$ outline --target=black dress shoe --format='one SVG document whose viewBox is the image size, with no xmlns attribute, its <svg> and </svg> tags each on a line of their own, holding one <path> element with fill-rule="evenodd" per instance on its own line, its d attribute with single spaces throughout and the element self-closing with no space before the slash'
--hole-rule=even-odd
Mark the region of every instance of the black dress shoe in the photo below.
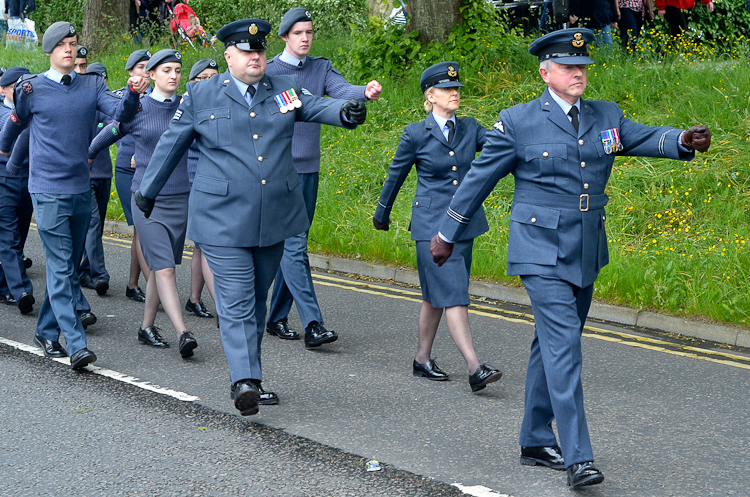
<svg viewBox="0 0 750 497">
<path fill-rule="evenodd" d="M 79 370 L 92 363 L 96 361 L 97 359 L 96 355 L 91 351 L 86 348 L 84 348 L 73 354 L 70 359 L 71 363 L 71 368 L 75 370 Z"/>
<path fill-rule="evenodd" d="M 256 386 L 259 392 L 260 396 L 258 402 L 259 405 L 276 405 L 280 402 L 277 394 L 273 392 L 264 390 L 261 385 L 261 382 L 256 380 L 252 380 Z"/>
<path fill-rule="evenodd" d="M 18 306 L 20 313 L 24 315 L 32 312 L 34 303 L 35 303 L 35 299 L 32 294 L 27 292 L 23 292 L 21 296 L 18 300 Z"/>
<path fill-rule="evenodd" d="M 258 405 L 260 398 L 259 390 L 252 380 L 247 379 L 245 380 L 241 380 L 233 384 L 231 388 L 231 398 L 234 402 L 235 407 L 239 410 L 241 415 L 246 416 L 254 415 L 259 412 Z"/>
<path fill-rule="evenodd" d="M 538 465 L 544 465 L 556 470 L 565 470 L 565 465 L 561 450 L 559 446 L 554 446 L 552 447 L 521 447 L 521 453 L 520 460 L 521 464 L 533 466 Z"/>
<path fill-rule="evenodd" d="M 161 348 L 168 348 L 169 344 L 161 337 L 160 332 L 162 330 L 154 325 L 150 326 L 145 329 L 139 327 L 138 336 L 138 340 L 140 343 L 149 345 L 154 347 Z"/>
<path fill-rule="evenodd" d="M 593 462 L 585 462 L 574 464 L 567 468 L 567 479 L 568 485 L 574 488 L 584 486 L 599 484 L 604 481 L 604 477 L 600 470 L 593 466 Z"/>
<path fill-rule="evenodd" d="M 198 317 L 205 318 L 213 318 L 213 315 L 209 312 L 201 301 L 194 303 L 189 299 L 187 300 L 185 307 L 186 310 L 193 313 Z"/>
<path fill-rule="evenodd" d="M 17 303 L 16 299 L 14 298 L 12 294 L 7 294 L 5 295 L 4 295 L 2 300 L 8 305 L 16 305 Z"/>
<path fill-rule="evenodd" d="M 97 322 L 97 317 L 89 310 L 87 311 L 77 311 L 81 323 L 85 328 L 94 324 Z"/>
<path fill-rule="evenodd" d="M 81 288 L 82 287 L 91 289 L 95 289 L 95 286 L 93 281 L 90 275 L 88 274 L 82 274 L 84 275 L 80 275 L 79 280 Z"/>
<path fill-rule="evenodd" d="M 33 263 L 33 261 L 25 256 L 23 256 L 23 259 L 24 269 L 28 269 L 32 267 Z"/>
<path fill-rule="evenodd" d="M 137 286 L 132 289 L 126 286 L 126 291 L 125 293 L 126 297 L 137 302 L 145 302 L 146 298 L 145 293 Z"/>
<path fill-rule="evenodd" d="M 418 377 L 424 377 L 433 381 L 449 381 L 449 375 L 438 367 L 436 363 L 432 358 L 425 363 L 423 365 L 415 360 L 413 362 L 413 376 Z"/>
<path fill-rule="evenodd" d="M 106 294 L 109 288 L 109 280 L 105 278 L 100 278 L 94 283 L 94 288 L 97 293 L 97 294 L 101 296 Z"/>
<path fill-rule="evenodd" d="M 305 330 L 305 344 L 306 348 L 312 348 L 320 346 L 324 344 L 334 342 L 338 339 L 338 335 L 333 331 L 329 331 L 321 324 L 314 320 Z"/>
<path fill-rule="evenodd" d="M 282 339 L 289 340 L 297 340 L 301 338 L 298 333 L 290 328 L 287 320 L 281 320 L 276 322 L 268 322 L 266 328 L 267 333 L 271 335 L 276 336 Z"/>
<path fill-rule="evenodd" d="M 4 303 L 6 300 L 6 295 L 4 294 L 0 294 L 0 303 Z"/>
<path fill-rule="evenodd" d="M 66 351 L 58 341 L 54 341 L 48 340 L 44 338 L 37 334 L 35 334 L 34 340 L 34 344 L 40 347 L 44 353 L 45 356 L 51 358 L 58 358 L 67 357 L 68 355 Z"/>
<path fill-rule="evenodd" d="M 502 377 L 502 373 L 500 371 L 483 364 L 481 364 L 473 374 L 469 378 L 469 382 L 472 392 L 476 392 L 485 388 L 487 384 L 497 381 Z"/>
<path fill-rule="evenodd" d="M 182 358 L 186 358 L 190 357 L 194 355 L 193 350 L 198 347 L 197 341 L 192 333 L 188 331 L 184 331 L 180 336 L 178 349 L 180 354 Z"/>
</svg>

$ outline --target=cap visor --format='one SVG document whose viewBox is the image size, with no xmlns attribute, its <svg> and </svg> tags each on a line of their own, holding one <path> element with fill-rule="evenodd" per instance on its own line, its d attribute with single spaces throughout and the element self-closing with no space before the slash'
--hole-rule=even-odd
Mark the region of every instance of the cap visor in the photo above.
<svg viewBox="0 0 750 497">
<path fill-rule="evenodd" d="M 450 82 L 439 83 L 432 85 L 433 87 L 438 88 L 462 87 L 466 87 L 464 85 L 459 82 L 455 81 L 448 81 Z"/>
<path fill-rule="evenodd" d="M 234 46 L 243 51 L 249 52 L 258 51 L 263 51 L 267 49 L 263 48 L 255 48 L 250 45 L 250 43 L 236 43 Z"/>
<path fill-rule="evenodd" d="M 575 56 L 573 57 L 550 58 L 550 60 L 559 64 L 566 65 L 586 65 L 595 63 L 592 59 L 587 56 Z"/>
</svg>

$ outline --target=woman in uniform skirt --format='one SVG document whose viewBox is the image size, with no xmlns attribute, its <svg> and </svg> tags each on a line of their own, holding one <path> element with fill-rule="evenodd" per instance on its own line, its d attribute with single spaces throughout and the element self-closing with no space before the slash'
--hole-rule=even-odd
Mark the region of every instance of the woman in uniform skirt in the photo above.
<svg viewBox="0 0 750 497">
<path fill-rule="evenodd" d="M 424 107 L 428 115 L 426 120 L 406 126 L 388 172 L 373 220 L 376 229 L 388 231 L 392 205 L 412 166 L 416 166 L 418 180 L 417 191 L 412 204 L 411 237 L 416 243 L 418 270 L 423 299 L 419 319 L 418 351 L 413 364 L 413 375 L 436 381 L 448 381 L 449 375 L 438 367 L 431 355 L 432 347 L 444 309 L 449 332 L 468 366 L 470 389 L 474 392 L 484 389 L 488 383 L 499 380 L 502 375 L 500 371 L 480 363 L 474 348 L 468 317 L 469 296 L 468 291 L 472 255 L 473 239 L 489 230 L 483 210 L 475 215 L 461 239 L 455 241 L 454 253 L 443 266 L 439 267 L 433 262 L 430 250 L 430 239 L 438 233 L 439 223 L 449 206 L 451 199 L 470 167 L 471 163 L 484 144 L 486 130 L 471 117 L 457 118 L 455 114 L 460 104 L 459 65 L 455 62 L 442 62 L 423 71 L 420 84 L 424 97 Z"/>
<path fill-rule="evenodd" d="M 196 246 L 193 252 L 191 263 L 191 275 L 190 296 L 185 306 L 186 310 L 201 318 L 212 318 L 213 316 L 205 307 L 201 300 L 202 288 L 206 285 L 212 298 L 214 298 L 213 276 L 204 257 L 200 248 Z M 196 62 L 191 69 L 188 81 L 203 81 L 219 74 L 217 61 L 211 59 L 203 59 Z M 191 188 L 197 169 L 197 165 L 200 155 L 197 144 L 195 140 L 188 151 L 188 172 Z"/>
<path fill-rule="evenodd" d="M 115 185 L 128 226 L 133 226 L 133 219 L 130 199 L 132 195 L 131 189 L 135 168 L 133 160 L 134 144 L 132 136 L 127 136 L 119 142 L 115 165 Z M 134 226 L 131 248 L 129 279 L 126 289 L 126 297 L 138 302 L 145 302 L 145 295 L 138 285 L 140 274 L 142 273 L 147 281 L 150 274 L 148 268 L 139 264 L 143 254 L 139 256 L 140 250 L 138 232 Z M 126 62 L 125 68 L 131 76 L 140 76 L 148 78 L 146 66 L 152 54 L 147 49 L 139 49 L 130 54 Z"/>
<path fill-rule="evenodd" d="M 157 197 L 153 211 L 148 219 L 135 205 L 131 195 L 131 210 L 135 227 L 140 235 L 140 243 L 145 263 L 151 272 L 147 285 L 143 323 L 138 333 L 138 341 L 156 347 L 169 347 L 154 323 L 159 304 L 162 304 L 178 336 L 180 353 L 183 358 L 191 357 L 198 343 L 192 333 L 186 330 L 182 315 L 176 283 L 175 265 L 181 263 L 187 226 L 188 201 L 190 189 L 187 171 L 187 154 L 185 154 Z M 181 96 L 175 93 L 180 81 L 182 62 L 182 55 L 174 49 L 164 49 L 153 55 L 149 60 L 146 68 L 155 84 L 153 91 L 141 99 L 138 113 L 131 123 L 114 122 L 105 128 L 93 141 L 89 150 L 90 157 L 112 144 L 124 135 L 132 135 L 135 142 L 134 157 L 136 169 L 131 188 L 132 192 L 137 192 L 159 138 L 167 129 L 180 104 Z"/>
</svg>

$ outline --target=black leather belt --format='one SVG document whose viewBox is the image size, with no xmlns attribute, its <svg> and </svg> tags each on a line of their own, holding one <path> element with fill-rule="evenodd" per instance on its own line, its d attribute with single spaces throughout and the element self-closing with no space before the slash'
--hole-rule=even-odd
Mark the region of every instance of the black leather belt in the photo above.
<svg viewBox="0 0 750 497">
<path fill-rule="evenodd" d="M 572 195 L 552 194 L 541 191 L 521 190 L 516 189 L 514 193 L 514 202 L 518 202 L 547 207 L 569 209 L 574 209 L 583 212 L 590 210 L 601 209 L 607 205 L 609 198 L 606 194 L 590 194 Z"/>
</svg>

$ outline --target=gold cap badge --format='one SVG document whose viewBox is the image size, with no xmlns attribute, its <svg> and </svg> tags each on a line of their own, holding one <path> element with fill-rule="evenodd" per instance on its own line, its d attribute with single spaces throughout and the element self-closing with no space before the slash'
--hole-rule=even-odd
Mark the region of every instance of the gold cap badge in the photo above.
<svg viewBox="0 0 750 497">
<path fill-rule="evenodd" d="M 583 47 L 585 42 L 582 38 L 582 34 L 580 32 L 576 32 L 574 35 L 574 40 L 572 40 L 572 44 L 574 48 L 579 48 Z"/>
<path fill-rule="evenodd" d="M 258 33 L 258 28 L 256 24 L 254 23 L 249 26 L 249 34 L 254 35 Z"/>
<path fill-rule="evenodd" d="M 453 66 L 449 66 L 448 69 L 448 75 L 451 77 L 456 77 L 457 75 L 457 73 L 454 67 Z"/>
</svg>

